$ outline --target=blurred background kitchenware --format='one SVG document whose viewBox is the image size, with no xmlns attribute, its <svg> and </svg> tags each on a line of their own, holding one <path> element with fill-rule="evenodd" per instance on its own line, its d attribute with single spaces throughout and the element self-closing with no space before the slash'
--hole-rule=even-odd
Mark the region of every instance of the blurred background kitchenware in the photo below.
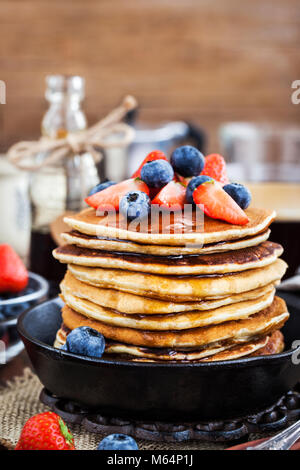
<svg viewBox="0 0 300 470">
<path fill-rule="evenodd" d="M 104 170 L 103 168 L 104 177 L 110 180 L 117 181 L 130 177 L 139 166 L 147 154 L 155 149 L 162 151 L 169 157 L 174 147 L 181 145 L 188 144 L 196 146 L 204 154 L 206 147 L 206 135 L 203 129 L 191 123 L 182 121 L 167 122 L 155 126 L 152 124 L 140 123 L 136 112 L 131 112 L 129 118 L 130 124 L 134 126 L 135 132 L 135 137 L 133 143 L 126 149 L 105 149 Z"/>
<path fill-rule="evenodd" d="M 16 169 L 7 159 L 3 154 L 0 157 L 0 225 L 0 244 L 9 242 L 13 248 L 23 260 L 25 264 L 28 264 L 30 242 L 31 220 L 31 216 L 29 196 L 29 177 L 28 173 Z"/>
<path fill-rule="evenodd" d="M 17 294 L 0 294 L 0 365 L 8 362 L 18 355 L 23 350 L 23 344 L 19 337 L 16 326 L 19 315 L 28 309 L 46 300 L 47 299 L 49 286 L 47 281 L 42 277 L 29 271 L 29 279 L 27 287 L 22 291 Z"/>
<path fill-rule="evenodd" d="M 278 217 L 272 227 L 272 240 L 281 243 L 285 250 L 283 256 L 289 266 L 286 277 L 292 276 L 300 265 L 300 136 L 300 126 L 278 126 L 267 124 L 255 124 L 244 122 L 231 122 L 220 127 L 219 135 L 221 149 L 228 163 L 228 170 L 229 176 L 232 181 L 244 182 L 251 191 L 253 198 L 253 205 L 270 209 L 275 209 Z"/>
</svg>

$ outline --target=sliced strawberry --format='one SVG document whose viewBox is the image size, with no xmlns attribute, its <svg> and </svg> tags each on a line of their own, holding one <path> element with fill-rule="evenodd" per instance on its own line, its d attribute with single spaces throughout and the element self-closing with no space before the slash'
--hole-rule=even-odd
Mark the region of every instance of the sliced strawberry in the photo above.
<svg viewBox="0 0 300 470">
<path fill-rule="evenodd" d="M 227 175 L 226 164 L 224 159 L 221 155 L 217 154 L 212 154 L 205 157 L 205 164 L 201 175 L 206 175 L 211 177 L 223 185 L 230 183 Z"/>
<path fill-rule="evenodd" d="M 184 177 L 176 173 L 175 172 L 174 179 L 175 181 L 179 182 L 186 187 L 187 187 L 190 181 L 193 177 Z"/>
<path fill-rule="evenodd" d="M 167 208 L 174 210 L 179 210 L 184 208 L 185 200 L 186 189 L 184 185 L 178 182 L 172 181 L 167 184 L 167 185 L 163 187 L 154 199 L 153 198 L 152 204 L 157 204 L 162 207 Z"/>
<path fill-rule="evenodd" d="M 149 195 L 151 200 L 153 200 L 161 190 L 161 188 L 149 188 Z"/>
<path fill-rule="evenodd" d="M 135 179 L 132 178 L 111 186 L 110 186 L 105 189 L 86 198 L 85 201 L 87 204 L 96 209 L 107 211 L 114 209 L 118 211 L 120 199 L 127 193 L 131 191 L 136 191 L 138 190 L 144 192 L 149 195 L 149 188 L 144 182 L 137 178 Z"/>
<path fill-rule="evenodd" d="M 210 181 L 203 183 L 194 190 L 193 195 L 194 202 L 211 218 L 224 220 L 232 224 L 241 225 L 248 224 L 249 220 L 246 214 L 238 205 L 223 189 L 220 184 L 214 181 Z"/>
<path fill-rule="evenodd" d="M 9 244 L 2 244 L 0 247 L 0 292 L 18 292 L 22 290 L 27 286 L 28 282 L 28 272 L 24 264 L 21 259 Z"/>
<path fill-rule="evenodd" d="M 167 159 L 165 155 L 162 151 L 158 150 L 154 150 L 148 154 L 139 167 L 132 176 L 132 178 L 135 178 L 140 177 L 142 168 L 145 164 L 145 163 L 156 160 L 160 160 L 161 159 L 167 161 Z"/>
</svg>

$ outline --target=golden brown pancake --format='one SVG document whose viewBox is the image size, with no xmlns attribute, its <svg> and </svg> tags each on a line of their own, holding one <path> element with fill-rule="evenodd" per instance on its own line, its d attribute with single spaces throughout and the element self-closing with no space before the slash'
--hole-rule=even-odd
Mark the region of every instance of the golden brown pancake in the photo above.
<svg viewBox="0 0 300 470">
<path fill-rule="evenodd" d="M 190 362 L 226 360 L 231 360 L 246 356 L 258 356 L 279 353 L 284 349 L 284 341 L 282 333 L 277 330 L 269 336 L 264 336 L 259 338 L 255 338 L 246 343 L 235 344 L 228 342 L 223 342 L 196 350 L 153 349 L 145 347 L 141 347 L 120 343 L 108 341 L 105 348 L 104 358 L 123 358 L 129 360 L 137 360 L 143 362 Z M 69 331 L 63 324 L 57 333 L 54 347 L 60 348 L 65 344 L 67 335 Z"/>
<path fill-rule="evenodd" d="M 207 357 L 202 359 L 201 362 L 222 361 L 238 359 L 238 358 L 243 357 L 261 356 L 280 353 L 284 350 L 284 341 L 283 336 L 281 332 L 277 330 L 267 337 L 264 346 L 263 343 L 265 338 L 261 338 L 250 342 L 243 345 L 234 346 L 234 347 L 215 354 L 211 358 Z"/>
<path fill-rule="evenodd" d="M 281 331 L 277 330 L 271 334 L 270 340 L 266 343 L 266 345 L 259 351 L 260 352 L 256 351 L 250 355 L 254 356 L 258 356 L 276 354 L 281 353 L 284 349 L 285 346 L 284 341 L 284 337 Z"/>
<path fill-rule="evenodd" d="M 141 330 L 112 326 L 96 320 L 88 318 L 76 312 L 65 304 L 62 310 L 63 323 L 71 330 L 80 326 L 89 326 L 99 331 L 107 338 L 124 343 L 154 348 L 169 347 L 179 348 L 180 347 L 191 347 L 208 345 L 216 342 L 228 340 L 235 341 L 248 341 L 252 338 L 258 336 L 265 336 L 282 327 L 289 317 L 285 303 L 282 299 L 275 297 L 271 306 L 259 312 L 244 320 L 230 321 L 217 325 L 200 328 L 195 328 L 187 330 L 173 331 L 157 331 Z"/>
<path fill-rule="evenodd" d="M 246 237 L 241 239 L 203 245 L 191 244 L 184 246 L 150 245 L 132 242 L 128 240 L 112 239 L 88 235 L 75 231 L 66 232 L 60 235 L 66 243 L 76 245 L 85 248 L 102 250 L 107 251 L 113 251 L 145 254 L 159 256 L 172 256 L 192 254 L 207 254 L 242 249 L 257 245 L 267 240 L 270 234 L 270 230 L 268 229 L 258 235 Z"/>
<path fill-rule="evenodd" d="M 286 270 L 287 264 L 279 258 L 270 265 L 264 267 L 231 274 L 198 276 L 169 276 L 139 273 L 124 270 L 84 267 L 72 264 L 67 266 L 71 273 L 79 280 L 88 284 L 105 288 L 115 289 L 134 294 L 166 300 L 167 299 L 178 301 L 191 301 L 224 297 L 228 295 L 235 294 L 256 289 L 274 282 L 281 279 Z"/>
<path fill-rule="evenodd" d="M 210 254 L 162 257 L 160 256 L 110 252 L 88 249 L 71 245 L 66 245 L 56 248 L 53 252 L 53 256 L 61 262 L 69 264 L 77 264 L 82 266 L 108 268 L 109 269 L 121 269 L 140 272 L 173 275 L 200 274 L 210 274 L 229 273 L 251 269 L 266 266 L 274 262 L 283 252 L 281 245 L 267 241 L 256 246 L 229 252 Z"/>
<path fill-rule="evenodd" d="M 61 284 L 61 291 L 71 293 L 78 297 L 92 302 L 98 305 L 112 309 L 122 313 L 131 314 L 140 314 L 147 315 L 164 314 L 193 311 L 197 310 L 202 311 L 219 308 L 220 307 L 233 304 L 240 302 L 259 298 L 263 296 L 274 292 L 274 285 L 270 284 L 260 288 L 211 300 L 204 300 L 196 302 L 177 302 L 160 300 L 119 291 L 114 289 L 108 289 L 93 286 L 80 281 L 73 276 L 68 270 Z"/>
<path fill-rule="evenodd" d="M 77 214 L 63 218 L 70 228 L 84 234 L 109 238 L 114 238 L 147 244 L 179 246 L 184 246 L 190 243 L 203 244 L 213 243 L 239 239 L 258 234 L 266 230 L 275 218 L 276 212 L 262 209 L 253 208 L 249 208 L 245 211 L 249 218 L 249 222 L 243 226 L 231 224 L 205 216 L 203 225 L 200 220 L 196 221 L 196 216 L 199 212 L 187 212 L 183 214 L 181 211 L 169 214 L 164 214 L 165 220 L 154 220 L 149 217 L 149 221 L 143 221 L 143 227 L 136 226 L 136 222 L 128 224 L 127 220 L 119 213 L 111 213 L 106 216 L 97 216 L 95 209 L 89 208 Z M 151 211 L 152 217 L 155 212 Z"/>
<path fill-rule="evenodd" d="M 209 325 L 223 323 L 227 321 L 238 320 L 246 318 L 268 307 L 273 301 L 275 291 L 260 298 L 242 302 L 202 312 L 197 311 L 159 315 L 127 315 L 98 305 L 88 300 L 81 299 L 66 291 L 62 287 L 62 298 L 68 306 L 77 312 L 83 315 L 110 325 L 145 330 L 156 330 L 160 331 L 179 330 L 208 326 Z"/>
</svg>

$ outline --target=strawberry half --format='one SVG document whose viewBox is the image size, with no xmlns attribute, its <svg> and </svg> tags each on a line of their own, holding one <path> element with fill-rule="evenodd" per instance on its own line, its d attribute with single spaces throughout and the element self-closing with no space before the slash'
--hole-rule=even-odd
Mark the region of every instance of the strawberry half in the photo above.
<svg viewBox="0 0 300 470">
<path fill-rule="evenodd" d="M 164 186 L 152 201 L 152 204 L 157 204 L 162 207 L 167 208 L 174 210 L 178 210 L 183 209 L 186 201 L 185 197 L 186 193 L 186 189 L 184 185 L 178 182 L 172 181 L 165 186 Z"/>
<path fill-rule="evenodd" d="M 144 192 L 149 196 L 149 188 L 144 182 L 137 178 L 135 179 L 132 178 L 111 186 L 105 189 L 86 198 L 85 201 L 87 204 L 96 209 L 107 211 L 114 209 L 117 211 L 119 210 L 119 203 L 121 198 L 126 194 L 131 191 L 136 191 L 138 190 Z"/>
<path fill-rule="evenodd" d="M 203 183 L 194 190 L 193 195 L 194 202 L 211 218 L 224 220 L 232 224 L 241 225 L 248 224 L 249 220 L 246 214 L 238 205 L 223 189 L 220 184 L 214 181 L 209 181 Z"/>
<path fill-rule="evenodd" d="M 226 163 L 222 155 L 216 154 L 212 154 L 205 157 L 205 164 L 203 169 L 200 175 L 206 175 L 211 177 L 223 185 L 230 183 L 227 175 Z"/>
<path fill-rule="evenodd" d="M 160 160 L 161 159 L 167 161 L 167 159 L 165 155 L 162 151 L 158 150 L 154 150 L 148 154 L 139 167 L 132 176 L 132 178 L 136 178 L 141 176 L 141 170 L 145 163 L 156 160 Z"/>
<path fill-rule="evenodd" d="M 9 244 L 2 244 L 0 247 L 0 292 L 18 292 L 22 290 L 27 286 L 28 282 L 28 272 L 24 264 L 21 259 Z"/>
<path fill-rule="evenodd" d="M 27 420 L 23 428 L 18 442 L 14 450 L 75 450 L 74 441 L 73 437 L 68 428 L 60 416 L 53 412 L 44 412 L 36 415 Z"/>
</svg>

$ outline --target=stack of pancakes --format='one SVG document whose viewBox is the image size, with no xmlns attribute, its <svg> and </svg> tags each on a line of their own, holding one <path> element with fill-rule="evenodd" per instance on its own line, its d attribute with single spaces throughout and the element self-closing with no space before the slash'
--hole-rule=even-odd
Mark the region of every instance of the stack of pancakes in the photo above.
<svg viewBox="0 0 300 470">
<path fill-rule="evenodd" d="M 275 286 L 285 273 L 286 265 L 279 257 L 283 251 L 281 246 L 268 240 L 270 233 L 269 227 L 276 214 L 262 209 L 249 208 L 246 212 L 250 222 L 243 226 L 233 225 L 204 216 L 204 226 L 198 228 L 194 214 L 174 213 L 170 215 L 170 223 L 166 225 L 160 219 L 146 229 L 141 227 L 131 228 L 121 214 L 98 217 L 94 209 L 89 208 L 76 215 L 66 217 L 65 221 L 72 230 L 62 235 L 67 244 L 54 250 L 54 255 L 60 262 L 68 264 L 68 270 L 61 284 L 61 294 L 65 304 L 62 311 L 63 323 L 57 334 L 55 346 L 59 347 L 65 343 L 67 334 L 75 328 L 84 325 L 92 327 L 102 333 L 106 340 L 105 357 L 130 359 L 137 361 L 210 361 L 234 359 L 245 356 L 269 354 L 281 352 L 284 347 L 283 335 L 279 330 L 289 317 L 284 301 L 275 296 Z"/>
</svg>

